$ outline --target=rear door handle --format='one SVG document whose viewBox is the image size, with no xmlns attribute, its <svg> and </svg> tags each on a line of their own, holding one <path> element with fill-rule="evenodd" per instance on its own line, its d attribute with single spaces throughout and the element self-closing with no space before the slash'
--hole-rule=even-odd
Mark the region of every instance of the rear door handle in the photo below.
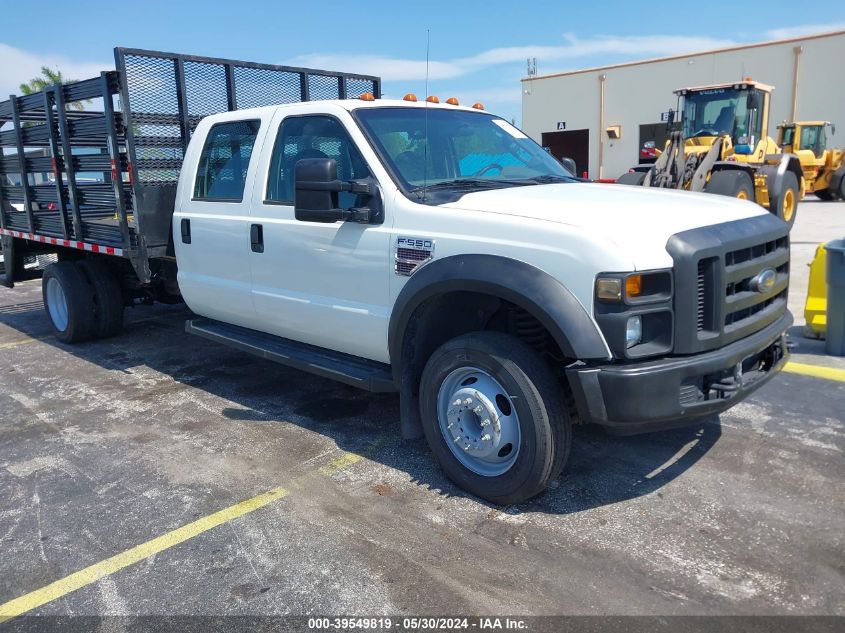
<svg viewBox="0 0 845 633">
<path fill-rule="evenodd" d="M 181 231 L 181 239 L 184 244 L 191 244 L 191 234 L 190 219 L 181 219 L 180 225 Z"/>
<path fill-rule="evenodd" d="M 251 251 L 258 253 L 264 253 L 263 226 L 259 224 L 252 224 L 250 229 Z"/>
</svg>

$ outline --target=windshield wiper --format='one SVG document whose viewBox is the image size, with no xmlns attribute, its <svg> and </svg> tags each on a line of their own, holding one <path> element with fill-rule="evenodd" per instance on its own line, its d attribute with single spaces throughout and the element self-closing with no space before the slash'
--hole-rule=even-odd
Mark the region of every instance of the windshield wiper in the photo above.
<svg viewBox="0 0 845 633">
<path fill-rule="evenodd" d="M 417 193 L 425 191 L 430 191 L 450 189 L 495 188 L 530 184 L 529 181 L 521 180 L 503 180 L 462 178 L 451 180 L 443 181 L 424 186 L 419 186 L 411 189 L 412 192 Z"/>
<path fill-rule="evenodd" d="M 539 176 L 530 178 L 529 181 L 542 184 L 573 182 L 577 181 L 577 176 L 568 176 L 549 174 Z"/>
</svg>

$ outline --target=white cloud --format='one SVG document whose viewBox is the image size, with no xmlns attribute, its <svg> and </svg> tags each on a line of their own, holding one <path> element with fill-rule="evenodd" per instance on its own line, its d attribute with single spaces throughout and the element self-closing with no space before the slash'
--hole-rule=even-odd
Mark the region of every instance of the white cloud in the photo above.
<svg viewBox="0 0 845 633">
<path fill-rule="evenodd" d="M 845 30 L 845 23 L 829 23 L 827 24 L 819 24 L 790 27 L 768 30 L 765 35 L 768 39 L 787 39 L 841 30 Z"/>
<path fill-rule="evenodd" d="M 44 55 L 18 49 L 8 45 L 0 43 L 0 93 L 0 100 L 6 100 L 10 94 L 20 94 L 19 85 L 28 81 L 41 74 L 41 66 L 47 66 L 54 70 L 60 70 L 63 76 L 70 79 L 87 79 L 98 75 L 101 71 L 113 68 L 113 63 L 80 62 L 62 56 Z"/>
<path fill-rule="evenodd" d="M 570 60 L 596 55 L 655 56 L 685 53 L 729 46 L 736 44 L 734 40 L 703 37 L 689 37 L 670 35 L 632 36 L 604 36 L 582 39 L 567 33 L 561 46 L 525 46 L 492 48 L 472 56 L 430 61 L 429 74 L 430 80 L 451 79 L 476 71 L 503 64 L 522 63 L 529 57 L 536 57 L 544 72 L 548 71 L 548 63 Z M 288 62 L 300 66 L 345 70 L 381 76 L 386 81 L 397 80 L 408 81 L 425 79 L 426 61 L 372 55 L 310 54 L 296 57 Z"/>
</svg>

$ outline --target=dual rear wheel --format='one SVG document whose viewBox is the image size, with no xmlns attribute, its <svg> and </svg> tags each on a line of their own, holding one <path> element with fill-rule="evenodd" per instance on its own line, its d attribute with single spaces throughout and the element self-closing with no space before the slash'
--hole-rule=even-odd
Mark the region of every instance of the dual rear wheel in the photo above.
<svg viewBox="0 0 845 633">
<path fill-rule="evenodd" d="M 121 330 L 123 321 L 124 298 L 119 282 L 107 265 L 99 260 L 88 260 L 62 261 L 49 265 L 45 270 L 42 279 L 42 294 L 46 312 L 55 336 L 64 343 L 75 343 L 90 339 L 112 336 Z"/>
</svg>

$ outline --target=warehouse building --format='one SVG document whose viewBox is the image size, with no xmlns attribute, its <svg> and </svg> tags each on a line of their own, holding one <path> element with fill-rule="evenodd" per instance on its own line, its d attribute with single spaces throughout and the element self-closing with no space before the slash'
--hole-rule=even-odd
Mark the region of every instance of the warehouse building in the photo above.
<svg viewBox="0 0 845 633">
<path fill-rule="evenodd" d="M 585 172 L 593 179 L 617 177 L 639 162 L 644 144 L 651 142 L 662 148 L 667 136 L 667 111 L 677 109 L 675 90 L 680 88 L 730 82 L 748 77 L 776 88 L 772 96 L 769 135 L 777 139 L 777 125 L 784 120 L 824 120 L 839 124 L 840 130 L 828 140 L 830 146 L 845 147 L 845 84 L 842 80 L 845 57 L 845 30 L 796 38 L 766 42 L 684 55 L 525 78 L 522 83 L 522 124 L 524 131 L 558 157 L 567 156 L 575 160 L 580 175 Z"/>
</svg>

